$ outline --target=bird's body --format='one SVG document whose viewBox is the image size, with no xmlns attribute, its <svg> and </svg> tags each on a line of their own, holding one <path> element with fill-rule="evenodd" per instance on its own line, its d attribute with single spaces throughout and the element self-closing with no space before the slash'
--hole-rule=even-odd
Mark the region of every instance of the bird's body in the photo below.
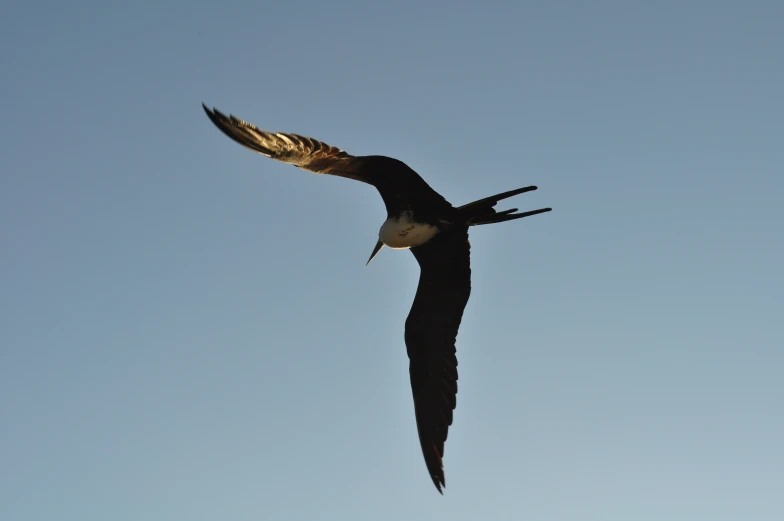
<svg viewBox="0 0 784 521">
<path fill-rule="evenodd" d="M 405 341 L 410 363 L 409 370 L 415 408 L 415 417 L 421 446 L 428 471 L 439 493 L 445 484 L 442 460 L 446 438 L 456 404 L 457 380 L 456 335 L 471 292 L 468 229 L 472 226 L 508 221 L 550 211 L 549 208 L 520 213 L 513 209 L 498 212 L 493 208 L 501 200 L 537 188 L 530 186 L 495 195 L 458 207 L 453 206 L 434 190 L 413 170 L 400 160 L 383 156 L 354 156 L 316 140 L 298 135 L 263 131 L 249 123 L 204 107 L 204 111 L 215 125 L 233 140 L 263 155 L 313 172 L 340 176 L 370 184 L 377 189 L 386 206 L 387 218 L 381 225 L 377 244 L 370 259 L 385 245 L 394 249 L 410 249 L 420 266 L 421 274 L 415 298 L 405 325 Z"/>
<path fill-rule="evenodd" d="M 408 210 L 387 218 L 382 225 L 379 231 L 379 239 L 384 245 L 393 249 L 406 249 L 422 245 L 432 239 L 439 231 L 437 226 L 430 224 L 416 221 L 412 211 Z"/>
</svg>

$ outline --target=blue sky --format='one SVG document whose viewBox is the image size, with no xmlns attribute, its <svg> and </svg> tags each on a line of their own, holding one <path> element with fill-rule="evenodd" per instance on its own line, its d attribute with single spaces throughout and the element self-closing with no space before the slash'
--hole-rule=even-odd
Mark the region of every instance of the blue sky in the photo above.
<svg viewBox="0 0 784 521">
<path fill-rule="evenodd" d="M 0 15 L 3 114 L 0 131 L 0 518 L 11 521 L 404 519 L 765 520 L 784 518 L 783 305 L 784 102 L 782 6 L 781 2 L 389 2 L 162 2 L 152 4 L 12 3 Z M 202 113 L 201 101 L 269 129 L 310 135 L 355 154 L 381 154 L 401 158 L 455 205 L 533 183 L 541 189 L 510 201 L 521 210 L 553 206 L 552 214 L 471 230 L 473 290 L 458 337 L 460 392 L 445 457 L 447 493 L 438 496 L 427 475 L 416 435 L 402 332 L 419 273 L 409 252 L 384 250 L 368 268 L 364 266 L 386 212 L 374 189 L 348 180 L 316 176 L 253 154 L 224 137 Z"/>
</svg>

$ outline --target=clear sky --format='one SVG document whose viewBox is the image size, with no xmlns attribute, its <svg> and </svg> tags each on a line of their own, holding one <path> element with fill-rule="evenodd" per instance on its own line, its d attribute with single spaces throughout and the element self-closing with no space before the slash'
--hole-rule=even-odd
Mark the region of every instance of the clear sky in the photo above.
<svg viewBox="0 0 784 521">
<path fill-rule="evenodd" d="M 142 4 L 99 2 L 10 2 L 0 11 L 0 150 L 0 518 L 5 521 L 424 520 L 784 520 L 784 237 L 781 212 L 784 199 L 784 4 L 778 1 L 547 2 L 163 2 Z M 509 201 L 523 210 L 552 205 L 553 213 L 471 230 L 473 290 L 458 337 L 460 391 L 445 456 L 447 487 L 442 498 L 429 481 L 416 435 L 402 327 L 415 291 L 419 270 L 411 253 L 385 250 L 365 268 L 386 211 L 374 189 L 350 180 L 314 175 L 249 152 L 222 135 L 203 115 L 201 101 L 268 129 L 309 135 L 358 155 L 381 154 L 401 158 L 455 205 L 534 183 L 540 190 Z"/>
</svg>

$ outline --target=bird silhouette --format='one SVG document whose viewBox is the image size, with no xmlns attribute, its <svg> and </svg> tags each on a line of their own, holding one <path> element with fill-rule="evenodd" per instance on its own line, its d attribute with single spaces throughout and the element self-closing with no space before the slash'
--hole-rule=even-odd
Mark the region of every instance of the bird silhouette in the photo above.
<svg viewBox="0 0 784 521">
<path fill-rule="evenodd" d="M 412 169 L 400 160 L 380 155 L 356 156 L 317 140 L 296 134 L 264 131 L 245 121 L 223 114 L 202 104 L 207 116 L 226 135 L 243 146 L 270 158 L 316 173 L 333 175 L 367 183 L 377 189 L 386 207 L 387 217 L 379 231 L 379 238 L 367 263 L 385 246 L 395 249 L 410 249 L 420 266 L 420 277 L 414 301 L 405 323 L 405 342 L 410 363 L 409 369 L 419 441 L 430 477 L 440 493 L 445 485 L 443 465 L 444 446 L 456 405 L 457 379 L 456 337 L 471 290 L 470 249 L 467 230 L 473 226 L 504 222 L 551 211 L 547 208 L 518 213 L 516 208 L 498 212 L 494 208 L 501 200 L 538 189 L 531 186 L 505 192 L 458 207 L 453 206 L 434 190 Z"/>
</svg>

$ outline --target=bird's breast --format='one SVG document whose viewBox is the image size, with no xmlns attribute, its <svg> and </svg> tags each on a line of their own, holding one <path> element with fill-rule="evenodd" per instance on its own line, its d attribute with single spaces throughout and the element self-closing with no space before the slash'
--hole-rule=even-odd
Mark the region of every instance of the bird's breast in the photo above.
<svg viewBox="0 0 784 521">
<path fill-rule="evenodd" d="M 379 232 L 379 240 L 389 247 L 395 249 L 402 249 L 409 248 L 421 245 L 427 242 L 435 236 L 439 231 L 437 227 L 429 224 L 416 222 L 409 211 L 398 216 L 388 218 L 382 225 Z"/>
</svg>

